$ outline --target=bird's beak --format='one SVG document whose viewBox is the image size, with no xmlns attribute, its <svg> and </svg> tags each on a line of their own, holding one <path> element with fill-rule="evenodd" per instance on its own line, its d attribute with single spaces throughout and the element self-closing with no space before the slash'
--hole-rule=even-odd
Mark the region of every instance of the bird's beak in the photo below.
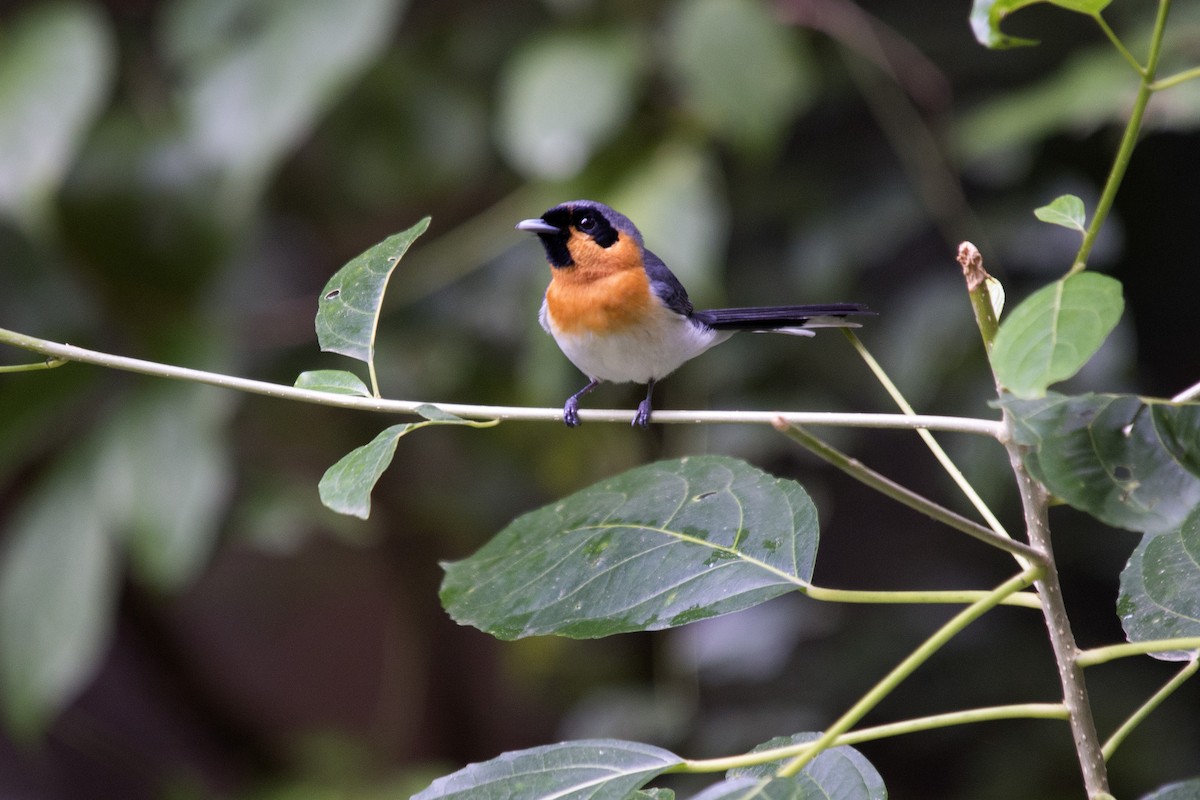
<svg viewBox="0 0 1200 800">
<path fill-rule="evenodd" d="M 557 227 L 546 222 L 539 218 L 521 220 L 515 227 L 516 229 L 539 234 L 560 234 L 562 231 Z"/>
</svg>

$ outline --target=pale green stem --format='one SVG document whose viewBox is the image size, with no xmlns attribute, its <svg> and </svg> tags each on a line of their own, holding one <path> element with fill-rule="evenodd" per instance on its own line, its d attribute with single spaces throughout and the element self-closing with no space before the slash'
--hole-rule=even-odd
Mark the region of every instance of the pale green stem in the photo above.
<svg viewBox="0 0 1200 800">
<path fill-rule="evenodd" d="M 1151 91 L 1161 91 L 1200 77 L 1200 67 L 1194 67 L 1159 80 L 1151 84 Z"/>
<path fill-rule="evenodd" d="M 1144 719 L 1194 674 L 1200 666 L 1200 660 L 1193 659 L 1157 692 L 1137 709 L 1109 738 L 1104 744 L 1102 750 L 1105 760 L 1109 760 L 1123 741 Z"/>
<path fill-rule="evenodd" d="M 200 383 L 238 391 L 327 406 L 393 414 L 418 414 L 421 406 L 431 406 L 466 419 L 489 419 L 562 422 L 562 408 L 538 408 L 390 400 L 329 393 L 164 364 L 89 350 L 71 345 L 55 343 L 0 328 L 0 342 L 65 361 L 85 363 L 158 377 Z M 747 411 L 681 411 L 654 411 L 652 421 L 659 423 L 719 423 L 774 424 L 781 418 L 791 424 L 843 427 L 906 430 L 925 428 L 982 435 L 997 439 L 1003 434 L 1003 425 L 991 420 L 947 416 L 813 412 Z M 629 410 L 589 410 L 579 412 L 584 421 L 631 423 L 634 412 Z"/>
<path fill-rule="evenodd" d="M 840 451 L 798 426 L 775 426 L 783 433 L 819 457 L 873 489 L 935 520 L 1032 563 L 1045 564 L 1045 558 L 1027 545 L 1000 534 L 952 511 L 880 474 Z"/>
<path fill-rule="evenodd" d="M 1110 41 L 1121 55 L 1133 68 L 1139 75 L 1144 77 L 1146 70 L 1130 52 L 1100 14 L 1097 13 L 1092 16 L 1096 22 Z"/>
<path fill-rule="evenodd" d="M 1011 540 L 1011 537 L 998 519 L 929 431 L 924 429 L 918 429 L 918 434 L 951 478 L 995 533 Z M 915 411 L 874 357 L 872 356 L 852 330 L 841 329 L 860 356 L 903 413 L 907 415 L 915 415 Z M 1022 568 L 1029 565 L 1021 563 Z"/>
<path fill-rule="evenodd" d="M 1150 640 L 1099 647 L 1081 651 L 1075 661 L 1082 667 L 1088 667 L 1110 662 L 1121 658 L 1144 655 L 1159 652 L 1200 650 L 1200 637 L 1185 637 L 1159 640 Z"/>
<path fill-rule="evenodd" d="M 973 723 L 1014 719 L 1066 719 L 1067 711 L 1062 704 L 1029 703 L 979 708 L 924 717 L 851 731 L 837 737 L 832 746 L 854 745 L 886 738 Z M 724 772 L 731 769 L 755 766 L 802 755 L 815 745 L 814 741 L 722 758 L 687 760 L 669 772 L 698 773 Z"/>
<path fill-rule="evenodd" d="M 809 584 L 800 592 L 813 599 L 828 602 L 864 604 L 970 604 L 987 598 L 991 592 L 975 590 L 883 591 L 833 589 Z M 1005 597 L 999 604 L 1034 609 L 1041 609 L 1040 598 L 1034 592 L 1016 592 Z"/>
<path fill-rule="evenodd" d="M 24 364 L 0 366 L 0 374 L 36 371 L 51 369 L 67 364 L 67 360 L 50 357 L 42 361 L 28 364 Z"/>
<path fill-rule="evenodd" d="M 1162 48 L 1162 41 L 1171 0 L 1160 0 L 1156 20 L 1151 39 L 1149 55 L 1126 127 L 1105 186 L 1074 262 L 1067 275 L 1072 275 L 1084 270 L 1097 237 L 1110 211 L 1137 142 L 1146 108 L 1154 91 L 1153 86 Z"/>
<path fill-rule="evenodd" d="M 987 596 L 961 611 L 945 624 L 891 671 L 835 722 L 814 742 L 809 750 L 791 760 L 776 773 L 780 777 L 794 776 L 874 708 L 902 682 L 964 628 L 1000 603 L 1004 598 L 1029 586 L 1042 572 L 1037 568 L 1030 568 L 1011 578 L 987 594 Z"/>
</svg>

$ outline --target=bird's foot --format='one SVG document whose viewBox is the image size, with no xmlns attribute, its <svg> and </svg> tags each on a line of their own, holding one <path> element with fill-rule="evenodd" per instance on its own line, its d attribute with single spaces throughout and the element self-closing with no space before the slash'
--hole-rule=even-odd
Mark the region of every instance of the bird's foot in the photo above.
<svg viewBox="0 0 1200 800">
<path fill-rule="evenodd" d="M 563 411 L 563 420 L 567 427 L 572 428 L 579 426 L 580 422 L 578 411 L 578 398 L 572 397 L 566 401 Z"/>
<path fill-rule="evenodd" d="M 632 422 L 632 426 L 637 427 L 647 427 L 649 422 L 652 411 L 652 405 L 648 397 L 639 403 L 637 412 Z"/>
</svg>

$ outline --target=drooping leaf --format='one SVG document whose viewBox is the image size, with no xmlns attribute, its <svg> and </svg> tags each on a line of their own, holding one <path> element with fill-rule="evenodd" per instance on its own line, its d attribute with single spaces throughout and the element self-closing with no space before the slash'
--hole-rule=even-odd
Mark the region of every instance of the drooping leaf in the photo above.
<svg viewBox="0 0 1200 800">
<path fill-rule="evenodd" d="M 799 40 L 787 28 L 779 25 L 771 16 L 766 6 L 751 0 L 698 0 L 674 4 L 674 13 L 667 28 L 666 52 L 686 108 L 715 133 L 750 151 L 760 153 L 773 147 L 814 92 L 807 76 L 814 74 Z"/>
<path fill-rule="evenodd" d="M 1136 531 L 1163 532 L 1179 526 L 1200 502 L 1200 476 L 1195 454 L 1200 447 L 1200 404 L 1173 404 L 1163 401 L 1149 402 L 1133 395 L 1096 395 L 1065 396 L 1052 393 L 1039 401 L 1007 398 L 999 404 L 1013 415 L 1017 443 L 1028 448 L 1024 460 L 1030 471 L 1054 495 L 1111 525 Z"/>
<path fill-rule="evenodd" d="M 336 370 L 317 370 L 302 372 L 295 382 L 294 387 L 339 394 L 368 397 L 372 396 L 370 390 L 357 375 L 346 371 Z"/>
<path fill-rule="evenodd" d="M 805 776 L 781 778 L 763 778 L 741 777 L 730 778 L 712 786 L 699 794 L 693 796 L 690 800 L 833 800 L 833 796 L 820 794 L 820 789 Z"/>
<path fill-rule="evenodd" d="M 64 178 L 78 147 L 106 97 L 113 75 L 115 44 L 104 15 L 93 5 L 75 1 L 49 4 L 33 4 L 9 20 L 0 43 L 0 212 L 7 212 L 26 222 L 38 222 L 46 210 L 45 205 Z"/>
<path fill-rule="evenodd" d="M 181 98 L 189 140 L 202 159 L 214 165 L 242 192 L 256 192 L 273 168 L 311 129 L 317 119 L 387 46 L 405 3 L 400 0 L 351 0 L 337 3 L 246 0 L 182 0 L 167 5 L 163 29 L 164 49 L 183 78 Z"/>
<path fill-rule="evenodd" d="M 737 459 L 706 456 L 657 463 L 631 470 L 515 520 L 473 556 L 447 565 L 441 592 L 442 604 L 458 622 L 476 627 L 504 640 L 549 633 L 587 639 L 635 630 L 662 629 L 746 608 L 806 585 L 811 577 L 818 540 L 816 509 L 799 484 L 775 479 Z"/>
<path fill-rule="evenodd" d="M 40 735 L 66 703 L 72 701 L 96 670 L 110 639 L 117 595 L 118 553 L 107 511 L 97 495 L 101 490 L 90 453 L 81 452 L 63 466 L 22 505 L 9 529 L 0 574 L 0 700 L 7 729 L 18 740 L 28 741 Z"/>
<path fill-rule="evenodd" d="M 405 434 L 428 425 L 451 424 L 485 427 L 496 423 L 465 420 L 432 406 L 423 405 L 416 410 L 427 419 L 421 422 L 399 424 L 388 427 L 367 444 L 356 448 L 326 470 L 318 485 L 321 502 L 333 511 L 366 519 L 370 513 L 370 495 L 376 483 L 393 460 L 398 441 Z"/>
<path fill-rule="evenodd" d="M 1089 272 L 1082 272 L 1053 283 L 1036 292 L 1010 312 L 1000 325 L 989 357 L 1000 384 L 1019 398 L 1041 398 L 1050 385 L 1073 376 L 1099 348 L 1120 319 L 1124 306 L 1120 283 L 1111 277 Z"/>
<path fill-rule="evenodd" d="M 1121 576 L 1121 586 L 1117 609 L 1128 640 L 1132 642 L 1171 638 L 1200 636 L 1200 506 L 1197 506 L 1178 528 L 1155 535 L 1145 535 L 1131 556 Z M 1195 656 L 1194 652 L 1173 651 L 1152 654 L 1164 660 L 1188 660 Z"/>
<path fill-rule="evenodd" d="M 429 787 L 415 795 L 412 800 L 534 800 L 538 798 L 561 800 L 627 800 L 632 793 L 666 770 L 681 763 L 682 759 L 666 750 L 634 742 L 601 739 L 569 742 L 506 753 L 489 761 L 470 765 L 459 771 L 436 780 Z"/>
<path fill-rule="evenodd" d="M 1000 31 L 1000 24 L 1007 15 L 1024 7 L 1045 2 L 1069 10 L 1090 16 L 1097 16 L 1112 0 L 974 0 L 970 18 L 971 25 L 977 41 L 990 48 L 999 49 L 1038 44 L 1036 40 L 1009 36 Z"/>
<path fill-rule="evenodd" d="M 396 266 L 411 245 L 429 226 L 430 218 L 426 217 L 408 229 L 388 238 L 356 257 L 338 271 L 327 283 L 320 297 L 316 319 L 316 330 L 320 347 L 323 351 L 339 353 L 369 363 L 373 360 L 376 329 L 386 286 Z"/>
<path fill-rule="evenodd" d="M 881 775 L 861 753 L 849 746 L 840 746 L 822 752 L 796 776 L 800 783 L 798 798 L 810 799 L 827 798 L 831 800 L 887 800 L 887 790 Z M 781 761 L 730 770 L 728 774 L 729 779 L 746 777 L 769 780 L 787 760 Z M 774 738 L 754 748 L 751 753 L 815 741 L 821 737 L 820 733 L 807 732 L 788 736 Z"/>
<path fill-rule="evenodd" d="M 584 168 L 594 153 L 620 129 L 635 108 L 635 88 L 644 58 L 642 41 L 625 31 L 558 33 L 522 47 L 501 75 L 497 128 L 498 143 L 513 166 L 529 177 L 557 180 L 572 177 Z"/>
<path fill-rule="evenodd" d="M 1164 786 L 1147 795 L 1142 796 L 1141 800 L 1200 800 L 1200 777 Z"/>
<path fill-rule="evenodd" d="M 1085 232 L 1086 211 L 1082 200 L 1074 195 L 1067 194 L 1060 196 L 1047 205 L 1034 209 L 1034 214 L 1039 220 L 1082 232 Z"/>
</svg>

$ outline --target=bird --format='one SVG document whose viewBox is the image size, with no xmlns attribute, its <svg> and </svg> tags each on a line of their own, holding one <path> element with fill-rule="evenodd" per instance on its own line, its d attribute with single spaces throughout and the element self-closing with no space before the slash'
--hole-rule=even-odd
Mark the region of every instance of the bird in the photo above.
<svg viewBox="0 0 1200 800">
<path fill-rule="evenodd" d="M 540 324 L 555 340 L 562 352 L 590 381 L 564 402 L 563 421 L 571 429 L 579 425 L 579 400 L 603 382 L 645 384 L 646 393 L 633 418 L 633 426 L 647 427 L 653 410 L 652 395 L 657 383 L 688 361 L 740 331 L 813 336 L 813 327 L 861 327 L 846 317 L 875 314 L 862 304 L 845 303 L 695 310 L 684 286 L 660 258 L 645 247 L 641 232 L 628 217 L 597 201 L 581 200 L 557 204 L 538 217 L 517 222 L 516 230 L 537 234 L 552 272 L 538 316 Z"/>
</svg>

